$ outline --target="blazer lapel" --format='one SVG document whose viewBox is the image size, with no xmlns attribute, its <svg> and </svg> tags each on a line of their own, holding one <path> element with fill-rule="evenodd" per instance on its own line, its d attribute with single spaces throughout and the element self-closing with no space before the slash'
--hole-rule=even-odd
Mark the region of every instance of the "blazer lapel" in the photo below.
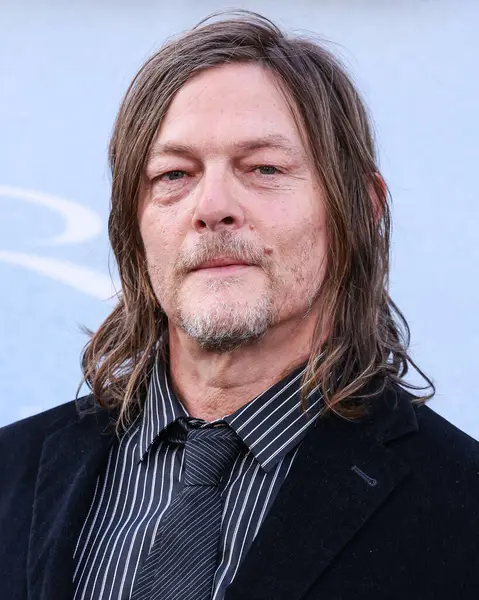
<svg viewBox="0 0 479 600">
<path fill-rule="evenodd" d="M 104 465 L 108 456 L 108 448 L 114 438 L 113 430 L 108 426 L 110 419 L 107 411 L 99 408 L 94 412 L 83 414 L 68 425 L 56 431 L 46 438 L 42 450 L 37 477 L 28 556 L 28 598 L 32 600 L 71 600 L 73 593 L 72 579 L 73 575 L 73 555 L 78 536 L 91 503 L 95 487 L 97 476 Z"/>
<path fill-rule="evenodd" d="M 409 472 L 409 466 L 381 444 L 418 429 L 414 410 L 409 401 L 411 395 L 403 391 L 397 395 L 391 389 L 380 397 L 372 417 L 362 422 L 350 422 L 332 415 L 317 421 L 304 440 L 289 474 L 231 585 L 227 590 L 224 600 L 298 600 L 324 571 L 333 559 L 385 501 L 399 483 Z"/>
</svg>

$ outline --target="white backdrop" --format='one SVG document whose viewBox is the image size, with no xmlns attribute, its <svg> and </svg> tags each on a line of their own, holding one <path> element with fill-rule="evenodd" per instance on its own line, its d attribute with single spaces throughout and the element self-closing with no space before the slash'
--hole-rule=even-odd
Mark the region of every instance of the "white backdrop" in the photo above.
<svg viewBox="0 0 479 600">
<path fill-rule="evenodd" d="M 0 308 L 0 426 L 73 398 L 80 375 L 79 354 L 85 339 L 77 326 L 97 327 L 111 309 L 106 227 L 109 199 L 109 182 L 106 161 L 108 137 L 122 95 L 140 64 L 166 37 L 183 30 L 211 12 L 227 5 L 219 1 L 185 0 L 162 2 L 154 0 L 58 2 L 47 0 L 5 0 L 0 3 L 0 279 L 1 283 Z M 313 31 L 331 41 L 330 47 L 344 59 L 365 96 L 375 118 L 383 172 L 392 191 L 394 224 L 391 293 L 411 324 L 413 357 L 437 383 L 438 393 L 429 406 L 479 440 L 479 393 L 474 379 L 479 341 L 479 283 L 477 174 L 479 126 L 477 102 L 479 83 L 477 72 L 479 11 L 478 0 L 262 0 L 253 2 L 236 2 L 235 6 L 257 10 L 292 30 Z M 410 381 L 420 383 L 420 378 L 411 374 Z"/>
</svg>

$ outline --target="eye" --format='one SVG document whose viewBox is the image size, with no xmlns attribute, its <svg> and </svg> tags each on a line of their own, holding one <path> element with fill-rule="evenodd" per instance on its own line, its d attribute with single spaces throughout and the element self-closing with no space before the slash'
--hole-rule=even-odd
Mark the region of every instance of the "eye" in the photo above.
<svg viewBox="0 0 479 600">
<path fill-rule="evenodd" d="M 165 178 L 169 181 L 173 181 L 177 180 L 182 179 L 185 174 L 186 174 L 185 171 L 179 170 L 173 170 L 162 174 L 159 178 L 161 180 L 165 179 Z"/>
<path fill-rule="evenodd" d="M 264 175 L 274 175 L 280 172 L 279 171 L 276 167 L 275 167 L 271 165 L 260 165 L 256 167 L 256 170 L 259 170 L 260 173 Z"/>
</svg>

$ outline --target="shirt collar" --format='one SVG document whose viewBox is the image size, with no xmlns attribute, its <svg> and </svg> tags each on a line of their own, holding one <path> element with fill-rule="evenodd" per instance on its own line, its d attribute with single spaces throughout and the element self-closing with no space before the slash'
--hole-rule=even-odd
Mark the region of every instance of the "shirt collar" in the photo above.
<svg viewBox="0 0 479 600">
<path fill-rule="evenodd" d="M 239 435 L 265 471 L 269 471 L 291 450 L 298 445 L 305 436 L 308 429 L 314 422 L 319 415 L 319 408 L 322 398 L 318 385 L 308 395 L 306 409 L 302 411 L 301 404 L 301 391 L 304 385 L 303 378 L 306 368 L 306 362 L 280 381 L 276 383 L 234 413 L 224 419 Z"/>
<path fill-rule="evenodd" d="M 309 426 L 316 420 L 322 396 L 318 386 L 309 394 L 306 410 L 302 411 L 300 396 L 303 385 L 302 377 L 306 367 L 305 362 L 280 381 L 274 384 L 258 396 L 230 415 L 218 420 L 225 421 L 240 437 L 264 470 L 268 471 L 303 439 Z M 157 360 L 151 373 L 147 397 L 138 431 L 139 439 L 139 460 L 143 460 L 154 442 L 164 429 L 180 417 L 190 416 L 182 404 L 174 394 L 166 366 L 162 361 Z"/>
<path fill-rule="evenodd" d="M 156 360 L 150 376 L 147 398 L 144 407 L 139 433 L 139 459 L 143 460 L 154 441 L 168 425 L 172 423 L 180 417 L 189 417 L 188 413 L 180 401 L 176 398 L 171 385 L 169 377 L 166 371 L 166 364 L 158 359 Z"/>
</svg>

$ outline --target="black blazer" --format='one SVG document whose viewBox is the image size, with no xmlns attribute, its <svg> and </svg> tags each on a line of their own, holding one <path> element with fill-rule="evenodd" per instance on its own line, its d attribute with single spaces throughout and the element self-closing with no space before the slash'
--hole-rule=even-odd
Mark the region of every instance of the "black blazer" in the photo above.
<svg viewBox="0 0 479 600">
<path fill-rule="evenodd" d="M 479 444 L 426 406 L 418 407 L 411 404 L 412 395 L 396 386 L 373 401 L 370 415 L 357 424 L 334 416 L 319 420 L 304 439 L 292 469 L 226 595 L 226 600 L 468 600 L 479 599 Z M 112 437 L 111 417 L 103 408 L 79 417 L 75 404 L 71 402 L 0 429 L 0 600 L 72 600 L 73 552 L 93 495 L 97 474 L 104 468 Z M 80 400 L 80 406 L 93 405 L 89 395 Z"/>
</svg>

